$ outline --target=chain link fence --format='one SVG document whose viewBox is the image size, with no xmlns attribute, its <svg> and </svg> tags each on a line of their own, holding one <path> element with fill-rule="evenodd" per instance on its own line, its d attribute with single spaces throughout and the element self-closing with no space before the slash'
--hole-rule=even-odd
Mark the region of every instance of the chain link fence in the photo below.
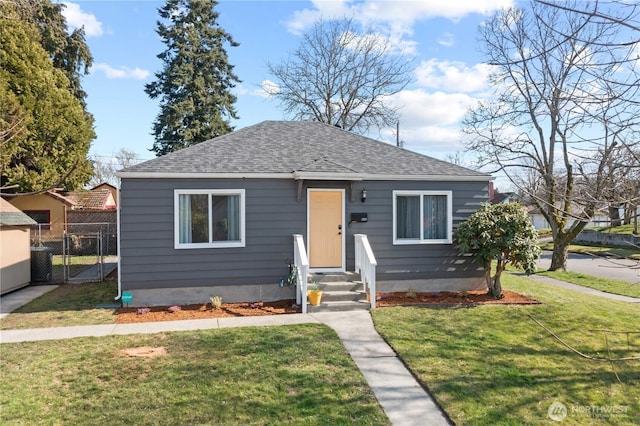
<svg viewBox="0 0 640 426">
<path fill-rule="evenodd" d="M 53 262 L 52 272 L 46 281 L 59 283 L 80 282 L 102 281 L 106 272 L 104 268 L 106 256 L 110 262 L 114 261 L 113 257 L 117 255 L 117 224 L 112 222 L 90 223 L 74 223 L 65 223 L 62 235 L 55 235 L 47 225 L 40 225 L 32 227 L 31 236 L 32 252 L 45 251 L 52 254 Z"/>
</svg>

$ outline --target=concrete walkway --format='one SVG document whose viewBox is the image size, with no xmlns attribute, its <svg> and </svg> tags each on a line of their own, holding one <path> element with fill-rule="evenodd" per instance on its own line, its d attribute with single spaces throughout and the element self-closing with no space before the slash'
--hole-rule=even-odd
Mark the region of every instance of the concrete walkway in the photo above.
<svg viewBox="0 0 640 426">
<path fill-rule="evenodd" d="M 102 281 L 110 273 L 117 268 L 118 262 L 117 256 L 105 256 L 102 265 L 96 264 L 90 266 L 69 278 L 69 282 L 76 283 L 95 282 Z"/>
<path fill-rule="evenodd" d="M 0 298 L 0 319 L 22 306 L 48 292 L 58 287 L 58 285 L 49 285 L 35 286 L 31 285 L 21 289 L 2 296 Z"/>
<path fill-rule="evenodd" d="M 335 330 L 364 376 L 393 425 L 430 425 L 447 425 L 451 424 L 446 416 L 432 398 L 407 369 L 394 351 L 379 335 L 375 329 L 369 311 L 352 311 L 348 312 L 332 312 L 309 314 Z"/>
<path fill-rule="evenodd" d="M 368 311 L 334 312 L 308 314 L 294 314 L 253 317 L 236 317 L 212 319 L 85 326 L 59 327 L 17 330 L 0 330 L 0 343 L 67 339 L 92 336 L 99 337 L 111 335 L 146 334 L 170 331 L 187 331 L 207 329 L 253 326 L 272 326 L 311 323 L 323 323 L 335 330 L 366 380 L 390 421 L 395 425 L 451 425 L 446 416 L 430 396 L 400 360 L 392 349 L 378 334 Z M 20 306 L 17 302 L 10 305 L 7 301 L 6 306 Z M 2 304 L 4 309 L 5 301 L 3 296 Z M 40 294 L 45 290 L 42 285 Z M 26 296 L 20 298 L 22 303 Z"/>
<path fill-rule="evenodd" d="M 640 298 L 637 298 L 626 296 L 609 293 L 563 281 L 540 275 L 531 275 L 526 278 L 563 288 L 601 297 L 614 300 L 632 303 L 640 303 Z"/>
</svg>

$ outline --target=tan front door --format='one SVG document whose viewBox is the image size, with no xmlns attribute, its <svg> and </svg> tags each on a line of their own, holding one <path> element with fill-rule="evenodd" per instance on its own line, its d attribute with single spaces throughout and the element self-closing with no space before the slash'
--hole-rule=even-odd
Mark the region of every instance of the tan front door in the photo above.
<svg viewBox="0 0 640 426">
<path fill-rule="evenodd" d="M 338 190 L 314 190 L 310 189 L 308 194 L 309 230 L 308 236 L 309 246 L 309 259 L 310 267 L 316 269 L 343 270 L 343 239 L 344 235 L 343 222 L 343 207 L 344 191 Z"/>
</svg>

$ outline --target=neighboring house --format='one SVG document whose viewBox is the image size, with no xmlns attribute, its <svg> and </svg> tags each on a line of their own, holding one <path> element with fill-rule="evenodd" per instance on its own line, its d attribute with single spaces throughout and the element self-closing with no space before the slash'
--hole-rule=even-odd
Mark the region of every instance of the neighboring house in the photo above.
<svg viewBox="0 0 640 426">
<path fill-rule="evenodd" d="M 517 201 L 517 193 L 513 192 L 511 192 L 503 193 L 496 190 L 490 200 L 492 204 L 505 204 L 513 201 Z"/>
<path fill-rule="evenodd" d="M 0 294 L 4 294 L 30 284 L 31 279 L 30 227 L 36 224 L 35 221 L 5 200 L 0 197 Z"/>
<path fill-rule="evenodd" d="M 532 206 L 528 206 L 528 214 L 530 218 L 532 223 L 536 229 L 546 229 L 550 228 L 550 225 L 540 211 L 540 210 Z M 610 219 L 606 214 L 596 213 L 589 223 L 585 226 L 590 227 L 597 227 L 606 226 L 610 223 Z M 570 219 L 567 226 L 571 226 L 575 221 Z"/>
<path fill-rule="evenodd" d="M 82 233 L 97 232 L 96 224 L 100 224 L 100 230 L 106 233 L 111 232 L 114 236 L 117 232 L 117 208 L 116 201 L 109 188 L 100 188 L 95 190 L 71 191 L 59 191 L 51 190 L 40 194 L 19 196 L 9 198 L 8 201 L 37 222 L 33 228 L 33 239 L 42 242 L 61 242 L 64 232 Z"/>
<path fill-rule="evenodd" d="M 117 187 L 106 182 L 97 185 L 90 189 L 90 191 L 94 191 L 105 190 L 103 189 L 109 190 L 114 201 L 114 203 L 117 203 L 118 196 L 117 194 L 118 190 Z"/>
<path fill-rule="evenodd" d="M 293 257 L 293 234 L 303 235 L 312 272 L 337 273 L 354 270 L 354 234 L 366 234 L 376 256 L 378 292 L 412 288 L 417 290 L 432 291 L 485 288 L 482 269 L 468 256 L 459 255 L 453 237 L 454 228 L 488 200 L 488 188 L 491 176 L 364 137 L 324 123 L 266 121 L 120 171 L 120 291 L 132 292 L 135 305 L 207 302 L 210 296 L 219 295 L 226 301 L 266 301 L 292 297 L 294 290 L 277 285 L 288 276 L 288 264 Z"/>
</svg>

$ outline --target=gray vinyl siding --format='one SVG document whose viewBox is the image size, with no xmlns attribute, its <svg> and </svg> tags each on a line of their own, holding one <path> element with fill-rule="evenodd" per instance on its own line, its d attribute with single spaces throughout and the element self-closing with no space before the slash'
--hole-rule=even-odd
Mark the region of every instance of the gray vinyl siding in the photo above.
<svg viewBox="0 0 640 426">
<path fill-rule="evenodd" d="M 120 227 L 121 281 L 123 290 L 137 289 L 278 283 L 280 278 L 286 278 L 288 271 L 286 261 L 293 256 L 293 234 L 306 232 L 306 205 L 295 201 L 296 188 L 294 180 L 266 180 L 152 179 L 122 179 L 120 206 L 121 210 Z M 174 193 L 175 189 L 245 189 L 246 229 L 245 247 L 224 248 L 174 249 Z"/>
<path fill-rule="evenodd" d="M 346 252 L 347 270 L 354 270 L 354 233 L 367 234 L 378 262 L 378 279 L 453 278 L 481 276 L 482 272 L 468 257 L 458 255 L 455 244 L 419 245 L 393 245 L 392 190 L 453 190 L 453 205 L 454 227 L 488 199 L 487 182 L 422 182 L 388 181 L 356 182 L 352 195 L 350 182 L 332 181 L 305 181 L 301 197 L 297 199 L 297 182 L 288 179 L 158 179 L 123 178 L 121 182 L 120 217 L 120 230 L 121 282 L 123 290 L 226 285 L 261 284 L 276 284 L 288 274 L 286 261 L 293 257 L 293 234 L 302 234 L 307 243 L 307 219 L 306 204 L 307 188 L 345 188 L 345 208 Z M 176 189 L 245 189 L 246 225 L 245 247 L 227 248 L 174 249 L 174 193 Z M 369 222 L 348 224 L 351 212 L 368 214 Z M 359 201 L 362 188 L 368 190 L 366 203 Z"/>
<path fill-rule="evenodd" d="M 440 244 L 393 245 L 393 210 L 392 203 L 394 190 L 416 190 L 425 191 L 434 190 L 452 191 L 453 228 L 455 233 L 456 226 L 480 207 L 481 203 L 488 203 L 488 182 L 418 182 L 396 181 L 375 181 L 358 184 L 367 189 L 367 200 L 362 204 L 359 199 L 351 206 L 347 205 L 347 219 L 351 212 L 367 212 L 369 222 L 352 224 L 348 227 L 347 252 L 347 270 L 353 270 L 354 266 L 353 252 L 354 248 L 353 234 L 360 233 L 367 235 L 377 261 L 377 280 L 431 279 L 479 277 L 483 275 L 483 271 L 470 256 L 459 255 L 456 244 Z"/>
</svg>

